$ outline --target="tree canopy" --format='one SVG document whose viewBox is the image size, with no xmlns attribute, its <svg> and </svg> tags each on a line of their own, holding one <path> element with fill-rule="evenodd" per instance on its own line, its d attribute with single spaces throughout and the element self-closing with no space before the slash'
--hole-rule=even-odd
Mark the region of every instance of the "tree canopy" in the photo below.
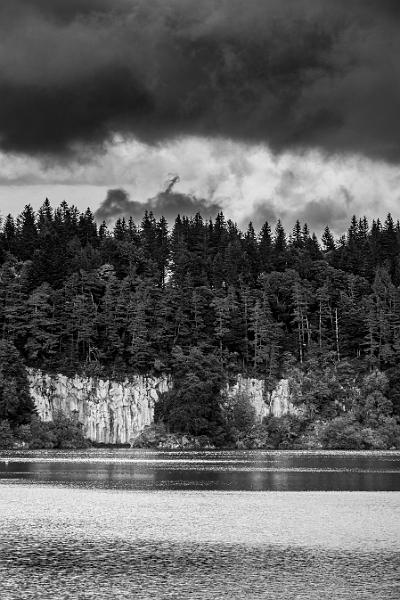
<svg viewBox="0 0 400 600">
<path fill-rule="evenodd" d="M 1 333 L 0 418 L 23 423 L 32 408 L 24 393 L 21 362 L 46 371 L 112 377 L 165 372 L 174 379 L 174 404 L 166 412 L 169 400 L 165 398 L 163 419 L 172 427 L 196 433 L 218 428 L 220 417 L 213 398 L 217 389 L 239 373 L 264 380 L 268 391 L 290 370 L 312 417 L 337 418 L 331 399 L 347 411 L 353 387 L 360 386 L 364 376 L 377 370 L 385 376 L 386 388 L 365 389 L 365 423 L 378 415 L 400 414 L 400 346 L 400 226 L 389 214 L 383 224 L 377 219 L 369 225 L 365 217 L 352 217 L 347 233 L 336 241 L 327 225 L 320 242 L 305 223 L 297 221 L 289 234 L 282 225 L 265 222 L 258 233 L 251 222 L 244 233 L 220 212 L 214 220 L 204 220 L 200 214 L 190 217 L 178 215 L 170 230 L 166 221 L 146 211 L 141 222 L 119 218 L 112 228 L 103 223 L 98 227 L 90 210 L 82 212 L 64 202 L 54 209 L 47 199 L 37 213 L 28 204 L 19 217 L 6 216 L 0 230 L 0 321 Z"/>
</svg>

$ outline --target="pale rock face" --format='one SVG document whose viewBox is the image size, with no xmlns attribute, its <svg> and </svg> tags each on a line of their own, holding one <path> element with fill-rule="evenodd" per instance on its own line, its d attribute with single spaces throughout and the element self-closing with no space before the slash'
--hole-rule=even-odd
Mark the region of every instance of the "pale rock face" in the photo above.
<svg viewBox="0 0 400 600">
<path fill-rule="evenodd" d="M 287 414 L 294 414 L 296 410 L 290 400 L 289 379 L 282 379 L 277 386 L 270 395 L 269 400 L 270 411 L 270 415 L 277 417 Z"/>
<path fill-rule="evenodd" d="M 60 410 L 69 417 L 76 415 L 83 426 L 84 435 L 91 440 L 108 444 L 121 443 L 129 443 L 130 437 L 154 421 L 154 405 L 160 394 L 168 389 L 168 383 L 167 378 L 159 378 L 136 376 L 122 382 L 80 377 L 69 378 L 63 375 L 49 375 L 37 370 L 29 369 L 28 373 L 31 394 L 36 406 L 40 418 L 45 421 L 52 421 L 53 413 Z"/>
<path fill-rule="evenodd" d="M 292 414 L 296 411 L 290 401 L 289 383 L 287 379 L 282 379 L 271 393 L 265 391 L 264 381 L 252 378 L 243 378 L 240 374 L 235 384 L 228 388 L 228 396 L 234 396 L 237 394 L 242 394 L 249 398 L 250 402 L 255 409 L 257 420 L 262 421 L 264 417 L 269 416 L 279 417 L 286 414 Z"/>
<path fill-rule="evenodd" d="M 72 379 L 62 375 L 48 375 L 39 370 L 27 369 L 31 394 L 34 401 L 40 418 L 45 421 L 51 421 L 54 413 L 60 410 L 68 417 L 76 415 L 83 426 L 84 436 L 95 442 L 111 444 L 126 444 L 147 426 L 153 423 L 154 415 L 154 406 L 161 393 L 169 390 L 170 382 L 166 376 L 158 378 L 153 377 L 135 376 L 122 382 L 76 376 Z M 277 387 L 271 394 L 265 393 L 263 380 L 249 379 L 238 376 L 237 382 L 228 389 L 228 395 L 233 396 L 239 393 L 245 393 L 256 410 L 257 419 L 261 422 L 266 415 L 280 416 L 292 412 L 293 408 L 291 404 L 287 380 L 281 380 Z"/>
</svg>

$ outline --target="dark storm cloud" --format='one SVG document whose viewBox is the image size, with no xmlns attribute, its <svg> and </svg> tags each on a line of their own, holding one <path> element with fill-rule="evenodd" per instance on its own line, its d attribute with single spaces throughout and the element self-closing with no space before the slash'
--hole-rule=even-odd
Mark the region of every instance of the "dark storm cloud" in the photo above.
<svg viewBox="0 0 400 600">
<path fill-rule="evenodd" d="M 160 192 L 156 197 L 149 199 L 145 202 L 141 202 L 130 200 L 129 194 L 123 189 L 109 189 L 106 198 L 95 213 L 95 217 L 98 222 L 112 222 L 119 217 L 133 217 L 135 221 L 140 221 L 143 217 L 145 210 L 150 211 L 158 218 L 164 216 L 168 221 L 173 222 L 178 214 L 190 216 L 198 212 L 205 218 L 214 217 L 223 209 L 216 203 L 210 203 L 204 200 L 189 195 L 171 191 Z"/>
<path fill-rule="evenodd" d="M 66 154 L 79 143 L 100 145 L 116 133 L 154 143 L 185 134 L 197 134 L 268 143 L 275 150 L 316 147 L 331 153 L 353 151 L 384 159 L 400 159 L 400 122 L 398 115 L 400 100 L 400 2 L 392 0 L 201 0 L 2 0 L 0 6 L 0 143 L 3 149 L 31 153 Z"/>
</svg>

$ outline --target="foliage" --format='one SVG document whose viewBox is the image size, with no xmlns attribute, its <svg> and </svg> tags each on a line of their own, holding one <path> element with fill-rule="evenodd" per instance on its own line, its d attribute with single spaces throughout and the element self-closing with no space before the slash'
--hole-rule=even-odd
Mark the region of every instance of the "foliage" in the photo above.
<svg viewBox="0 0 400 600">
<path fill-rule="evenodd" d="M 48 424 L 49 436 L 53 441 L 53 447 L 56 448 L 68 449 L 75 448 L 84 448 L 89 445 L 83 434 L 81 422 L 80 424 L 76 418 L 68 419 L 62 412 L 58 412 L 53 416 L 53 420 Z"/>
<path fill-rule="evenodd" d="M 51 449 L 56 447 L 56 439 L 53 433 L 52 428 L 50 423 L 41 421 L 37 416 L 31 420 L 30 430 L 27 434 L 23 441 L 29 444 L 30 447 L 34 449 Z"/>
<path fill-rule="evenodd" d="M 289 449 L 293 448 L 296 441 L 299 437 L 304 429 L 306 422 L 303 418 L 295 415 L 285 415 L 281 417 L 270 417 L 266 419 L 265 424 L 271 446 L 278 449 Z"/>
<path fill-rule="evenodd" d="M 310 357 L 300 365 L 291 368 L 289 382 L 293 403 L 300 408 L 306 417 L 312 421 L 318 419 L 331 419 L 338 415 L 344 410 L 350 409 L 360 393 L 357 386 L 359 375 L 359 366 L 346 361 L 336 362 L 334 352 L 318 353 Z"/>
<path fill-rule="evenodd" d="M 375 428 L 364 426 L 355 418 L 354 414 L 350 413 L 336 418 L 326 424 L 320 437 L 322 447 L 329 449 L 358 450 L 365 449 L 380 450 L 400 447 L 400 427 L 395 419 L 387 418 L 381 422 L 379 426 Z"/>
<path fill-rule="evenodd" d="M 388 379 L 385 374 L 376 369 L 374 371 L 365 376 L 362 383 L 361 394 L 359 399 L 354 406 L 354 410 L 361 422 L 370 427 L 374 427 L 378 426 L 382 418 L 389 417 L 392 413 L 392 403 L 386 395 L 388 387 Z"/>
<path fill-rule="evenodd" d="M 273 445 L 270 439 L 267 427 L 262 424 L 256 424 L 251 429 L 243 431 L 237 430 L 235 433 L 234 444 L 237 449 L 273 449 Z"/>
<path fill-rule="evenodd" d="M 212 441 L 206 436 L 195 436 L 184 434 L 179 434 L 169 433 L 163 423 L 155 423 L 146 427 L 136 436 L 130 440 L 131 447 L 138 448 L 155 448 L 167 450 L 184 449 L 205 449 L 214 448 Z"/>
<path fill-rule="evenodd" d="M 220 213 L 212 220 L 205 220 L 199 215 L 177 217 L 169 232 L 166 220 L 147 212 L 139 223 L 120 218 L 110 230 L 103 224 L 98 227 L 89 208 L 82 213 L 65 202 L 54 209 L 47 199 L 36 213 L 28 204 L 18 218 L 7 215 L 0 229 L 0 420 L 8 420 L 13 431 L 30 422 L 34 411 L 27 389 L 23 364 L 52 372 L 123 378 L 132 373 L 155 374 L 161 369 L 172 377 L 173 389 L 161 401 L 157 416 L 171 431 L 202 435 L 227 442 L 233 430 L 247 431 L 247 416 L 240 427 L 224 422 L 218 399 L 227 379 L 238 374 L 262 379 L 270 391 L 281 376 L 289 373 L 295 403 L 308 425 L 288 422 L 266 424 L 267 434 L 259 432 L 264 442 L 280 448 L 300 443 L 320 444 L 323 426 L 313 427 L 312 423 L 333 423 L 325 443 L 372 446 L 392 444 L 397 435 L 390 433 L 400 412 L 400 226 L 389 214 L 384 223 L 353 217 L 345 235 L 337 241 L 326 226 L 320 244 L 305 223 L 296 222 L 289 235 L 281 224 L 264 223 L 258 235 L 251 223 L 244 232 Z M 46 445 L 63 444 L 61 424 L 57 434 L 43 427 L 37 435 Z M 351 413 L 350 421 L 341 418 Z"/>
<path fill-rule="evenodd" d="M 208 435 L 217 442 L 221 440 L 224 434 L 220 402 L 220 392 L 224 378 L 221 366 L 216 355 L 207 353 L 198 348 L 192 348 L 188 353 L 184 353 L 181 348 L 173 348 L 173 389 L 163 394 L 156 406 L 155 420 L 163 422 L 171 432 L 190 434 L 195 436 Z"/>
<path fill-rule="evenodd" d="M 244 430 L 235 430 L 236 437 L 234 439 L 235 447 L 245 449 L 291 449 L 304 446 L 302 444 L 298 445 L 298 441 L 301 437 L 307 425 L 307 421 L 303 417 L 296 415 L 284 415 L 280 417 L 271 416 L 266 418 L 263 423 L 256 423 L 251 427 Z"/>
<path fill-rule="evenodd" d="M 1 421 L 0 428 L 0 448 L 11 448 L 22 443 L 32 449 L 76 449 L 88 447 L 90 444 L 88 440 L 83 437 L 82 426 L 75 418 L 69 419 L 62 412 L 58 412 L 54 416 L 52 421 L 46 422 L 41 421 L 36 415 L 33 415 L 30 424 L 21 426 L 12 430 L 8 421 Z"/>
<path fill-rule="evenodd" d="M 0 449 L 9 449 L 13 448 L 15 441 L 12 430 L 10 424 L 8 420 L 0 420 Z"/>
<path fill-rule="evenodd" d="M 227 396 L 223 398 L 223 415 L 225 422 L 225 427 L 230 437 L 235 441 L 239 440 L 242 435 L 251 431 L 256 426 L 256 412 L 247 395 L 243 392 L 241 392 L 229 397 Z"/>
<path fill-rule="evenodd" d="M 338 417 L 327 423 L 321 437 L 322 447 L 329 449 L 356 450 L 361 449 L 363 444 L 362 427 L 352 414 L 347 414 Z"/>
<path fill-rule="evenodd" d="M 13 428 L 19 425 L 29 422 L 34 411 L 34 404 L 30 396 L 29 387 L 25 367 L 16 348 L 11 341 L 0 340 L 0 419 L 7 420 Z"/>
</svg>

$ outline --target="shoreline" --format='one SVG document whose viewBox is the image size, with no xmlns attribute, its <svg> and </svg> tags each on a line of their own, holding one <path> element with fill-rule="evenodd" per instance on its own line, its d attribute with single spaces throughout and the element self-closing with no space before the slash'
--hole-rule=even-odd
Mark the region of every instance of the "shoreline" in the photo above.
<svg viewBox="0 0 400 600">
<path fill-rule="evenodd" d="M 137 447 L 133 448 L 126 446 L 99 446 L 82 449 L 61 448 L 45 449 L 20 449 L 0 450 L 0 460 L 5 459 L 9 456 L 28 456 L 36 453 L 41 456 L 48 454 L 65 454 L 69 455 L 93 453 L 97 452 L 104 453 L 128 452 L 134 454 L 140 454 L 140 453 L 152 455 L 157 454 L 176 455 L 189 454 L 187 455 L 207 454 L 211 455 L 232 453 L 230 454 L 240 455 L 244 454 L 287 455 L 291 454 L 298 455 L 348 455 L 361 456 L 370 455 L 374 456 L 379 455 L 391 455 L 395 456 L 400 455 L 400 449 L 388 449 L 382 450 L 374 449 L 364 450 L 318 449 L 244 449 L 226 448 L 204 449 L 185 449 L 145 448 Z"/>
</svg>

